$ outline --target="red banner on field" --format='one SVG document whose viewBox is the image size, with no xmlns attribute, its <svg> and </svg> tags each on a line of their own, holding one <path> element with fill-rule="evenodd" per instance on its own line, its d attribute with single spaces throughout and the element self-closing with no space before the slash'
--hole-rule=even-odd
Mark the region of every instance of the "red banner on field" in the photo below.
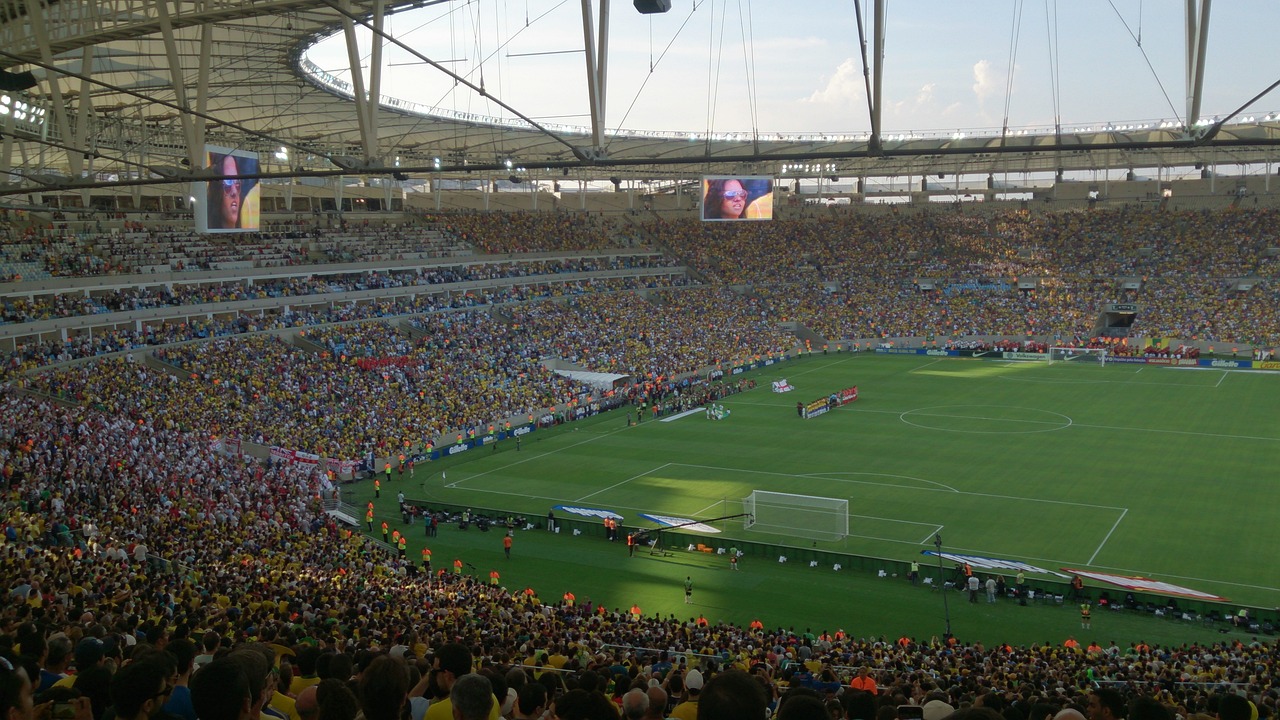
<svg viewBox="0 0 1280 720">
<path fill-rule="evenodd" d="M 1226 602 L 1227 598 L 1169 583 L 1138 576 L 1125 576 L 1102 573 L 1092 571 L 1061 568 L 1064 572 L 1103 582 L 1129 590 L 1167 595 L 1172 595 L 1200 600 Z"/>
</svg>

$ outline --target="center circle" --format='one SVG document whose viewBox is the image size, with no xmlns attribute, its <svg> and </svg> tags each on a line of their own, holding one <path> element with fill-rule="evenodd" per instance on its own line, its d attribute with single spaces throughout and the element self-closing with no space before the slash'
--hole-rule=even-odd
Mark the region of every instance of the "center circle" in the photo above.
<svg viewBox="0 0 1280 720">
<path fill-rule="evenodd" d="M 997 405 L 946 405 L 921 408 L 900 413 L 900 420 L 906 424 L 921 428 L 941 431 L 980 434 L 1024 434 L 1048 432 L 1068 428 L 1072 423 L 1071 418 L 1059 413 L 1033 408 Z"/>
</svg>

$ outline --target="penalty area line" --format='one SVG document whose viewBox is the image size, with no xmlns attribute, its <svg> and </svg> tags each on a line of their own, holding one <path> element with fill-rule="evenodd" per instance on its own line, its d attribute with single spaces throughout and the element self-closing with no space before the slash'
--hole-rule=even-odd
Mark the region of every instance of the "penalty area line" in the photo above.
<svg viewBox="0 0 1280 720">
<path fill-rule="evenodd" d="M 946 526 L 942 525 L 936 525 L 934 531 L 932 532 L 917 544 L 923 545 L 930 544 L 935 537 L 939 536 L 940 532 Z"/>
<path fill-rule="evenodd" d="M 1093 565 L 1095 559 L 1109 540 L 1117 527 L 1127 514 L 1127 508 L 1124 508 L 1112 527 L 1103 539 L 1095 551 L 1086 564 L 1089 565 Z"/>
<path fill-rule="evenodd" d="M 637 474 L 633 476 L 596 491 L 580 497 L 573 501 L 579 503 L 586 499 L 623 485 L 641 477 L 657 472 L 672 464 L 670 463 L 664 463 L 664 464 Z"/>
</svg>

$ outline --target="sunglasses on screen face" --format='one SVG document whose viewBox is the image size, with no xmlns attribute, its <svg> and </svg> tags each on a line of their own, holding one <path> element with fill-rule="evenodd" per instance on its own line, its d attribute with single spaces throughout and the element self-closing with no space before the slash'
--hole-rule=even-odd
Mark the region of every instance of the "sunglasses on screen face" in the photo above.
<svg viewBox="0 0 1280 720">
<path fill-rule="evenodd" d="M 745 191 L 728 191 L 723 193 L 723 197 L 727 199 L 733 200 L 740 199 L 745 199 L 749 194 Z"/>
</svg>

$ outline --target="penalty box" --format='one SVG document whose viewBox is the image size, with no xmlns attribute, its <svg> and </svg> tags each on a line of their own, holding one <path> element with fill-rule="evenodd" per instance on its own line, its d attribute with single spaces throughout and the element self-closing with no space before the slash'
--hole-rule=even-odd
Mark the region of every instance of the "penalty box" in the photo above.
<svg viewBox="0 0 1280 720">
<path fill-rule="evenodd" d="M 695 519 L 726 516 L 744 512 L 743 500 L 757 490 L 848 501 L 848 546 L 858 541 L 877 541 L 896 544 L 930 545 L 934 533 L 946 528 L 948 547 L 1040 558 L 1061 558 L 1078 562 L 1089 559 L 1114 531 L 1127 509 L 1090 503 L 967 490 L 930 480 L 889 474 L 850 471 L 799 474 L 669 462 L 592 495 L 595 503 Z M 769 522 L 773 526 L 747 529 L 741 520 L 717 523 L 728 534 L 766 541 L 790 536 L 797 539 L 810 537 L 802 523 Z"/>
</svg>

